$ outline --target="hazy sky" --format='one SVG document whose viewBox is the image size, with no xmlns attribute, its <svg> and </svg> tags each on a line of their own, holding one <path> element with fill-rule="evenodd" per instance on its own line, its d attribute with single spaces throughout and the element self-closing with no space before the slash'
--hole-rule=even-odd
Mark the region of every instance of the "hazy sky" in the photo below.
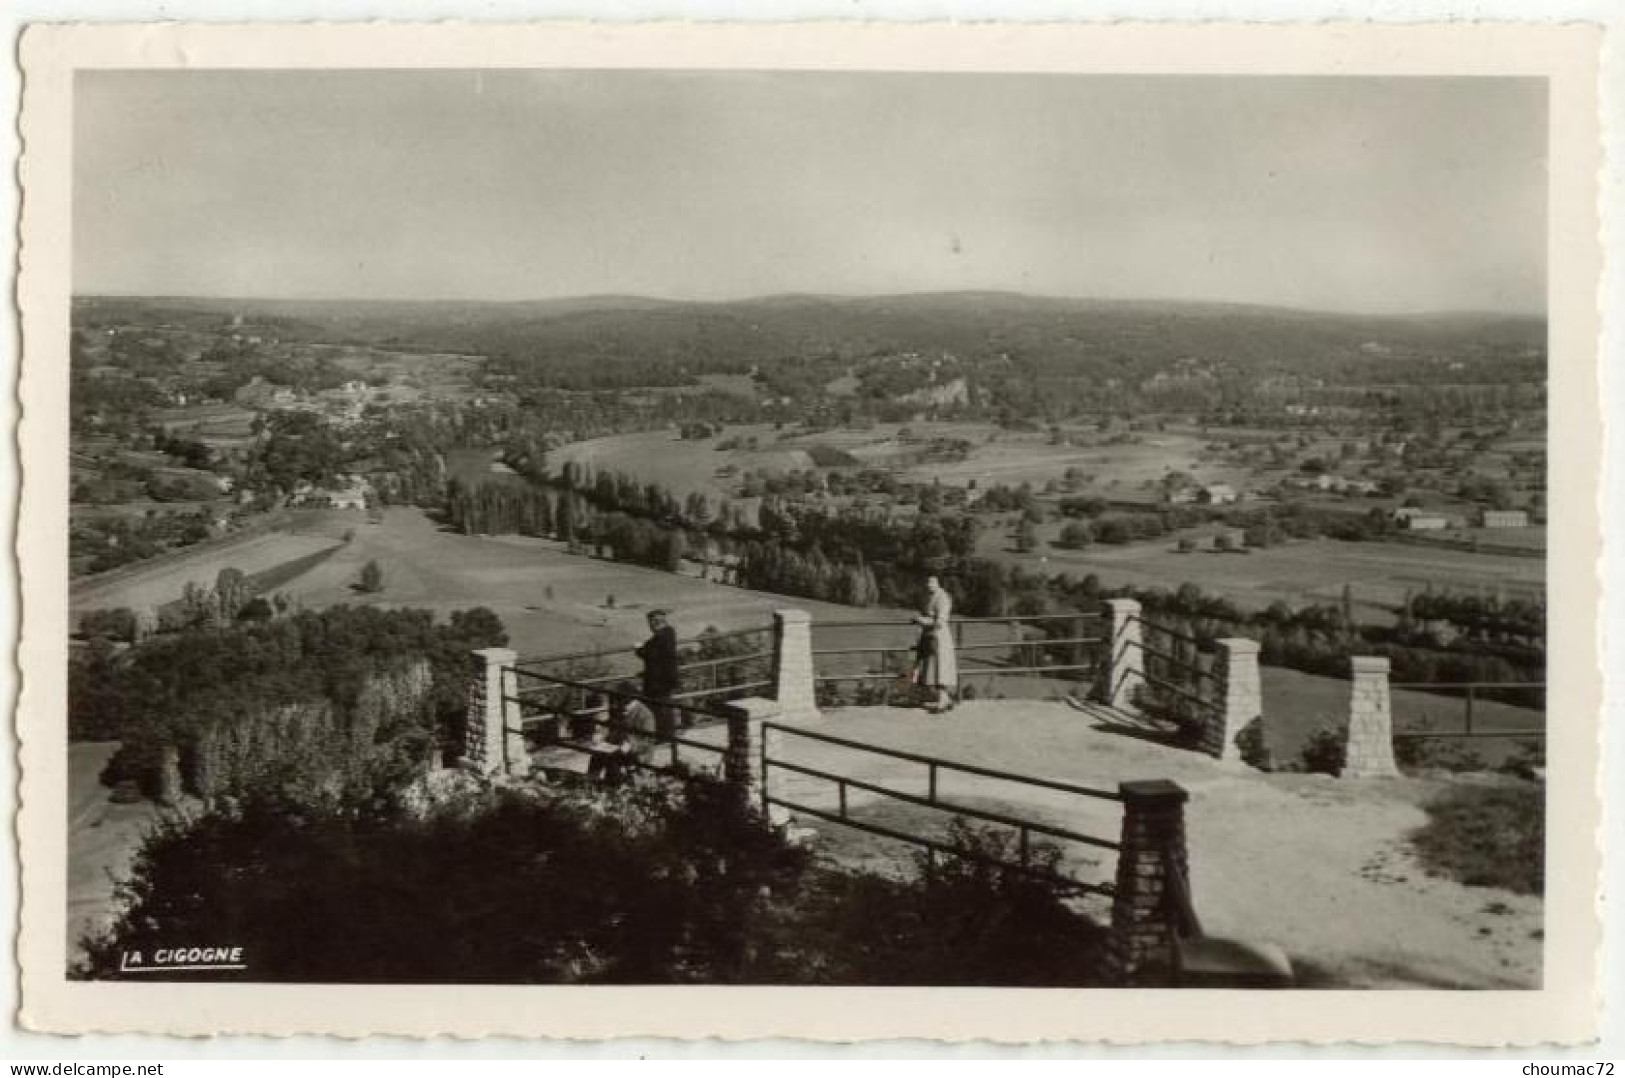
<svg viewBox="0 0 1625 1078">
<path fill-rule="evenodd" d="M 1051 295 L 1212 299 L 1343 310 L 1545 310 L 1546 119 L 1543 83 L 1508 79 L 1361 79 L 372 71 L 368 72 L 81 73 L 76 95 L 74 259 L 76 292 L 174 295 L 516 299 L 618 293 L 712 300 L 784 292 L 876 293 L 997 288 Z"/>
</svg>

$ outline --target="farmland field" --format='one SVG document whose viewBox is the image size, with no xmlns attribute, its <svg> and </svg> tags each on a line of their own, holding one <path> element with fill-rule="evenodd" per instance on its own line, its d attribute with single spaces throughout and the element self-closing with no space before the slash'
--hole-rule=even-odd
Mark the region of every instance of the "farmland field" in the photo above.
<svg viewBox="0 0 1625 1078">
<path fill-rule="evenodd" d="M 1171 588 L 1188 581 L 1247 610 L 1260 610 L 1279 599 L 1294 604 L 1339 602 L 1346 584 L 1365 615 L 1399 606 L 1406 593 L 1428 588 L 1478 594 L 1500 592 L 1506 597 L 1536 598 L 1544 591 L 1544 559 L 1429 548 L 1418 544 L 1342 541 L 1329 539 L 1297 540 L 1246 553 L 1176 552 L 1176 537 L 1119 546 L 1094 545 L 1079 552 L 1053 548 L 1022 554 L 1010 551 L 1004 528 L 990 528 L 982 537 L 983 553 L 1030 568 L 1080 576 L 1094 572 L 1106 586 Z"/>
<path fill-rule="evenodd" d="M 342 603 L 431 609 L 443 616 L 460 609 L 484 605 L 499 615 L 508 629 L 512 645 L 523 657 L 628 646 L 647 636 L 645 614 L 653 606 L 669 607 L 680 635 L 687 639 L 711 625 L 723 631 L 768 625 L 772 609 L 789 606 L 806 609 L 818 620 L 849 620 L 873 613 L 832 604 L 755 592 L 660 570 L 568 554 L 558 542 L 517 536 L 477 537 L 442 530 L 419 510 L 397 506 L 384 511 L 379 522 L 358 523 L 353 540 L 307 573 L 285 584 L 283 590 L 311 609 Z M 376 560 L 384 573 L 384 589 L 364 597 L 351 587 L 368 560 Z"/>
<path fill-rule="evenodd" d="M 1135 436 L 1138 440 L 1118 445 L 1051 445 L 1047 435 L 1001 433 L 996 441 L 978 443 L 965 461 L 922 464 L 907 470 L 911 478 L 963 486 L 974 480 L 980 488 L 996 484 L 1017 486 L 1025 482 L 1039 489 L 1049 480 L 1060 480 L 1069 468 L 1096 479 L 1079 487 L 1129 498 L 1172 471 L 1182 471 L 1201 483 L 1245 483 L 1247 470 L 1216 464 L 1204 452 L 1204 440 L 1180 434 L 1150 433 Z M 929 426 L 915 430 L 924 436 L 937 436 Z M 993 428 L 982 428 L 985 437 Z"/>
<path fill-rule="evenodd" d="M 75 624 L 87 610 L 127 607 L 136 610 L 152 610 L 178 599 L 188 582 L 211 587 L 222 568 L 235 568 L 252 577 L 275 572 L 278 568 L 341 546 L 344 527 L 356 525 L 361 516 L 315 512 L 292 516 L 285 528 L 205 543 L 73 583 L 69 592 L 70 623 Z"/>
<path fill-rule="evenodd" d="M 554 475 L 569 461 L 598 471 L 614 471 L 636 476 L 640 481 L 657 483 L 681 497 L 695 491 L 714 499 L 733 497 L 735 481 L 714 474 L 725 465 L 781 471 L 811 467 L 811 459 L 802 451 L 780 449 L 772 426 L 730 427 L 726 437 L 755 435 L 760 441 L 760 450 L 717 451 L 717 439 L 685 440 L 670 430 L 614 435 L 566 445 L 549 454 L 549 468 Z"/>
<path fill-rule="evenodd" d="M 721 466 L 770 472 L 813 468 L 819 459 L 847 458 L 857 466 L 895 469 L 902 478 L 960 486 L 1031 483 L 1035 488 L 1062 477 L 1069 467 L 1096 480 L 1082 487 L 1119 497 L 1153 498 L 1148 488 L 1170 471 L 1183 471 L 1200 482 L 1245 483 L 1247 469 L 1215 464 L 1204 456 L 1204 438 L 1177 433 L 1145 433 L 1124 444 L 1051 444 L 1049 434 L 1006 431 L 987 423 L 931 423 L 892 424 L 785 435 L 770 425 L 730 426 L 721 439 L 683 440 L 668 431 L 615 435 L 563 446 L 549 457 L 554 470 L 569 461 L 632 474 L 683 495 L 696 490 L 714 498 L 731 496 L 735 481 L 715 476 Z M 919 461 L 924 445 L 938 439 L 967 441 L 972 446 L 965 460 Z M 719 440 L 754 438 L 758 448 L 717 450 Z M 1093 443 L 1099 440 L 1095 435 L 1077 435 Z"/>
</svg>

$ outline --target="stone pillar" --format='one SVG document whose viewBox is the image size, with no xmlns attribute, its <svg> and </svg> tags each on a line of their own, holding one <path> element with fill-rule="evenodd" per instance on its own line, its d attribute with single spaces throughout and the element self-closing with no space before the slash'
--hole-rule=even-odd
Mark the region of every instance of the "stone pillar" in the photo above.
<svg viewBox="0 0 1625 1078">
<path fill-rule="evenodd" d="M 1349 717 L 1344 765 L 1339 776 L 1351 778 L 1374 778 L 1397 777 L 1399 773 L 1394 757 L 1389 680 L 1390 661 L 1386 657 L 1368 656 L 1351 656 L 1351 685 Z"/>
<path fill-rule="evenodd" d="M 1141 604 L 1133 599 L 1106 599 L 1110 614 L 1108 646 L 1107 681 L 1103 692 L 1105 703 L 1122 710 L 1134 710 L 1133 701 L 1138 690 L 1144 683 L 1144 654 L 1142 648 L 1143 632 L 1140 620 Z"/>
<path fill-rule="evenodd" d="M 474 651 L 474 668 L 469 689 L 465 728 L 464 765 L 483 774 L 505 772 L 508 765 L 507 730 L 510 724 L 516 729 L 519 725 L 518 704 L 505 704 L 504 697 L 514 695 L 516 652 L 506 648 L 489 648 Z"/>
<path fill-rule="evenodd" d="M 748 800 L 756 791 L 758 784 L 756 780 L 757 765 L 756 746 L 759 742 L 761 719 L 754 718 L 748 709 L 727 704 L 716 705 L 727 712 L 727 745 L 723 760 L 723 778 L 727 785 Z"/>
<path fill-rule="evenodd" d="M 774 694 L 783 717 L 792 721 L 818 718 L 816 703 L 810 614 L 798 609 L 774 610 Z"/>
<path fill-rule="evenodd" d="M 1181 905 L 1174 891 L 1176 877 L 1189 881 L 1184 815 L 1187 791 L 1167 779 L 1121 783 L 1118 790 L 1125 806 L 1112 915 L 1111 944 L 1115 970 L 1124 983 L 1154 983 L 1160 975 L 1170 975 L 1177 965 L 1176 947 L 1184 926 Z"/>
<path fill-rule="evenodd" d="M 1258 665 L 1259 643 L 1248 638 L 1223 638 L 1216 641 L 1219 651 L 1214 671 L 1218 694 L 1218 707 L 1206 710 L 1202 741 L 1203 751 L 1223 760 L 1240 760 L 1240 751 L 1235 739 L 1240 730 L 1261 715 L 1261 685 Z"/>
</svg>

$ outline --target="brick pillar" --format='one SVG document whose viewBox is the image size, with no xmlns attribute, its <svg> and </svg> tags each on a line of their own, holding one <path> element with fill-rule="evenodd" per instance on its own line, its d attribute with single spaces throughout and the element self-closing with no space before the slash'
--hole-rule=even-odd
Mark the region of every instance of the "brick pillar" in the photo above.
<svg viewBox="0 0 1625 1078">
<path fill-rule="evenodd" d="M 508 766 L 506 732 L 510 725 L 517 729 L 519 725 L 518 704 L 505 704 L 504 697 L 514 694 L 516 652 L 506 648 L 489 648 L 474 651 L 474 669 L 469 688 L 465 727 L 465 744 L 462 764 L 486 775 L 506 771 Z"/>
<path fill-rule="evenodd" d="M 810 614 L 799 609 L 781 609 L 773 611 L 774 631 L 774 678 L 775 696 L 782 716 L 791 721 L 817 718 Z"/>
<path fill-rule="evenodd" d="M 1359 778 L 1397 777 L 1399 773 L 1393 753 L 1389 678 L 1390 662 L 1386 657 L 1366 656 L 1351 656 L 1351 692 L 1344 765 L 1340 777 Z"/>
<path fill-rule="evenodd" d="M 1112 956 L 1117 975 L 1126 983 L 1146 983 L 1175 969 L 1176 945 L 1181 933 L 1181 907 L 1172 892 L 1174 873 L 1189 881 L 1184 812 L 1188 794 L 1181 786 L 1166 780 L 1124 782 L 1118 787 L 1125 806 L 1112 915 Z"/>
<path fill-rule="evenodd" d="M 1107 683 L 1104 689 L 1105 703 L 1123 710 L 1133 710 L 1133 700 L 1139 687 L 1144 684 L 1144 655 L 1142 647 L 1141 603 L 1130 599 L 1111 599 L 1105 601 L 1111 615 L 1108 643 Z"/>
<path fill-rule="evenodd" d="M 1214 670 L 1218 692 L 1218 708 L 1207 709 L 1202 739 L 1202 750 L 1220 759 L 1240 760 L 1240 751 L 1234 739 L 1240 730 L 1261 715 L 1261 688 L 1258 664 L 1259 642 L 1246 638 L 1224 638 L 1217 641 L 1219 651 Z"/>
<path fill-rule="evenodd" d="M 744 708 L 724 704 L 718 706 L 727 711 L 727 745 L 723 761 L 723 776 L 725 783 L 748 799 L 757 793 L 757 762 L 755 751 L 760 735 L 761 719 L 754 717 L 750 711 Z"/>
</svg>

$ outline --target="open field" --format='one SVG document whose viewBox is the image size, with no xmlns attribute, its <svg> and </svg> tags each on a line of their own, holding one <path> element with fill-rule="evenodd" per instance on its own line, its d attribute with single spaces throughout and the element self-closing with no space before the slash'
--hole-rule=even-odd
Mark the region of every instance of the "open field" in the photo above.
<svg viewBox="0 0 1625 1078">
<path fill-rule="evenodd" d="M 719 467 L 770 472 L 812 469 L 819 461 L 845 457 L 849 466 L 891 469 L 904 479 L 960 486 L 1029 483 L 1038 489 L 1072 469 L 1095 480 L 1076 489 L 1128 499 L 1157 500 L 1150 487 L 1171 471 L 1182 471 L 1203 483 L 1246 483 L 1247 469 L 1213 463 L 1201 438 L 1184 434 L 1138 433 L 1134 442 L 1116 445 L 1084 444 L 1051 444 L 1049 434 L 1005 431 L 989 423 L 943 423 L 878 424 L 871 427 L 786 434 L 767 424 L 729 427 L 721 438 L 685 441 L 669 430 L 615 435 L 563 446 L 550 455 L 554 470 L 571 461 L 598 469 L 620 471 L 666 487 L 680 496 L 697 491 L 713 498 L 731 497 L 737 481 L 715 475 Z M 920 461 L 927 443 L 938 439 L 963 440 L 972 444 L 968 457 L 960 461 Z M 717 450 L 718 441 L 756 438 L 757 448 Z M 1096 442 L 1099 436 L 1077 434 L 1078 438 Z"/>
<path fill-rule="evenodd" d="M 789 606 L 809 610 L 816 620 L 849 620 L 872 613 L 832 604 L 755 592 L 649 568 L 568 554 L 557 541 L 512 536 L 492 537 L 465 536 L 441 529 L 419 510 L 397 506 L 384 511 L 380 522 L 357 523 L 354 539 L 310 571 L 281 588 L 311 609 L 342 603 L 431 609 L 444 616 L 455 610 L 484 605 L 499 615 L 508 629 L 512 645 L 523 657 L 632 646 L 647 637 L 646 612 L 654 606 L 667 607 L 682 638 L 696 636 L 709 625 L 723 631 L 768 625 L 772 609 Z M 377 560 L 384 573 L 385 588 L 374 596 L 357 593 L 351 586 L 368 560 Z M 614 608 L 605 604 L 614 595 Z"/>
<path fill-rule="evenodd" d="M 287 563 L 298 561 L 341 545 L 344 528 L 356 526 L 362 517 L 322 511 L 290 515 L 282 528 L 210 541 L 74 583 L 69 590 L 70 623 L 75 624 L 84 611 L 122 607 L 138 610 L 153 610 L 179 598 L 188 581 L 211 587 L 221 569 L 235 568 L 250 576 L 271 573 Z"/>
<path fill-rule="evenodd" d="M 1155 484 L 1171 471 L 1182 471 L 1200 483 L 1246 483 L 1247 470 L 1215 463 L 1203 449 L 1203 440 L 1179 434 L 1149 433 L 1135 435 L 1136 441 L 1117 445 L 1052 445 L 1046 434 L 1002 432 L 994 442 L 980 441 L 965 461 L 921 464 L 906 471 L 911 478 L 963 486 L 974 480 L 980 488 L 996 484 L 1016 487 L 1025 482 L 1040 490 L 1048 480 L 1060 481 L 1070 467 L 1094 479 L 1077 487 L 1080 492 L 1109 493 L 1117 497 L 1133 497 L 1149 483 Z M 923 436 L 937 436 L 931 425 L 913 428 Z"/>
<path fill-rule="evenodd" d="M 1350 682 L 1278 667 L 1261 667 L 1266 742 L 1277 766 L 1298 760 L 1305 744 L 1317 731 L 1341 727 L 1348 715 Z M 1464 719 L 1464 700 L 1426 692 L 1396 689 L 1390 694 L 1395 733 L 1431 728 L 1441 731 L 1462 730 Z M 1474 728 L 1483 732 L 1545 730 L 1546 718 L 1542 711 L 1481 699 L 1474 704 Z M 1497 765 L 1516 748 L 1516 738 L 1489 737 L 1474 739 L 1449 739 L 1451 746 L 1470 747 L 1490 768 Z"/>
<path fill-rule="evenodd" d="M 1440 535 L 1423 532 L 1415 533 L 1414 541 L 1423 542 L 1438 540 L 1449 542 L 1477 542 L 1486 547 L 1504 546 L 1533 551 L 1543 551 L 1547 549 L 1547 530 L 1545 526 L 1533 525 L 1525 528 L 1496 528 L 1474 527 L 1461 529 Z"/>
<path fill-rule="evenodd" d="M 595 470 L 621 472 L 665 487 L 680 498 L 695 491 L 713 499 L 733 498 L 737 480 L 717 477 L 715 472 L 727 464 L 739 469 L 765 469 L 777 472 L 811 467 L 812 461 L 804 452 L 780 448 L 771 425 L 729 428 L 724 438 L 757 436 L 761 449 L 720 451 L 715 448 L 719 439 L 684 440 L 671 430 L 614 435 L 566 445 L 549 454 L 549 468 L 554 475 L 569 461 Z"/>
<path fill-rule="evenodd" d="M 1425 588 L 1479 594 L 1501 592 L 1508 598 L 1540 596 L 1544 590 L 1545 560 L 1433 548 L 1417 544 L 1342 541 L 1329 539 L 1297 540 L 1246 553 L 1176 552 L 1176 537 L 1119 546 L 1094 545 L 1080 552 L 1050 548 L 1021 554 L 1011 551 L 1003 529 L 991 529 L 982 538 L 982 553 L 1028 568 L 1081 576 L 1094 572 L 1107 587 L 1172 588 L 1188 581 L 1247 610 L 1261 610 L 1278 599 L 1292 604 L 1337 603 L 1348 584 L 1358 611 L 1369 619 L 1400 604 L 1407 592 L 1420 592 Z"/>
</svg>

